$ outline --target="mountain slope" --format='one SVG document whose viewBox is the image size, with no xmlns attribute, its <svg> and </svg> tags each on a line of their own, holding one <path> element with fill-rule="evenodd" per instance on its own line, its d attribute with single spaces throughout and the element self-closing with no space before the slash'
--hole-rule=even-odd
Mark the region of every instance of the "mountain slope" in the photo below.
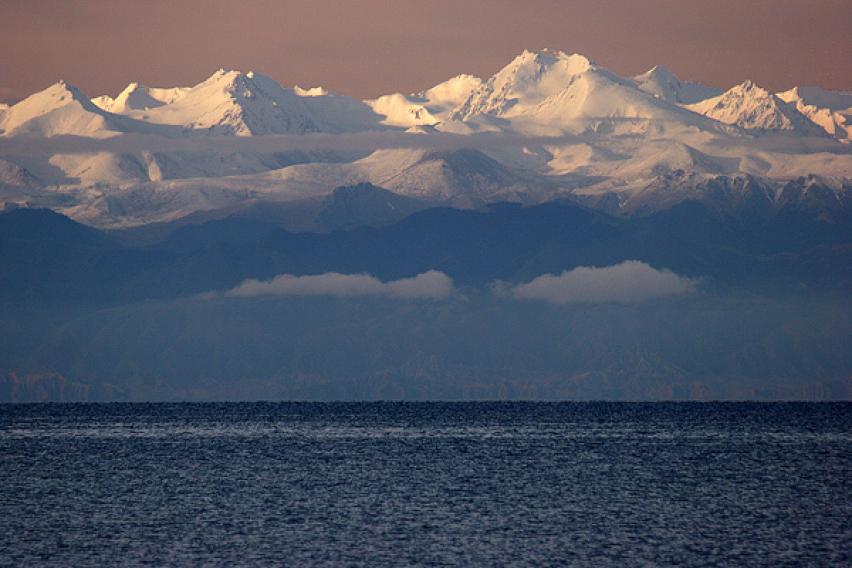
<svg viewBox="0 0 852 568">
<path fill-rule="evenodd" d="M 741 84 L 733 87 L 721 95 L 687 106 L 690 110 L 727 124 L 735 125 L 750 130 L 778 130 L 793 131 L 803 134 L 814 134 L 818 132 L 808 119 L 798 112 L 794 106 L 784 101 L 749 80 Z"/>
<path fill-rule="evenodd" d="M 633 78 L 639 89 L 666 101 L 679 104 L 692 104 L 723 94 L 724 90 L 694 82 L 682 81 L 670 70 L 661 66 L 656 66 L 648 71 Z"/>
<path fill-rule="evenodd" d="M 315 132 L 320 128 L 301 103 L 301 99 L 291 92 L 286 91 L 269 78 L 252 73 L 244 74 L 239 72 L 220 69 L 205 81 L 193 87 L 179 99 L 171 104 L 158 107 L 142 113 L 138 111 L 132 115 L 150 122 L 161 124 L 178 125 L 188 130 L 199 130 L 214 134 L 245 136 L 260 134 L 277 134 Z"/>
<path fill-rule="evenodd" d="M 592 63 L 586 58 L 577 54 L 569 55 L 562 52 L 545 51 L 537 52 L 525 51 L 470 94 L 451 115 L 451 119 L 464 121 L 482 115 L 506 116 L 512 114 L 520 114 L 571 85 L 576 76 L 592 68 Z"/>
<path fill-rule="evenodd" d="M 531 135 L 551 136 L 568 132 L 581 133 L 589 131 L 634 132 L 648 132 L 651 123 L 672 128 L 697 127 L 713 129 L 713 125 L 676 105 L 642 91 L 631 81 L 625 80 L 598 66 L 582 55 L 545 50 L 537 53 L 525 51 L 479 87 L 449 116 L 450 120 L 471 125 L 482 130 L 513 131 Z M 449 131 L 458 131 L 452 124 L 442 127 Z"/>
<path fill-rule="evenodd" d="M 0 299 L 6 324 L 0 327 L 0 366 L 8 372 L 48 371 L 109 385 L 105 393 L 127 388 L 142 396 L 202 397 L 214 377 L 230 398 L 246 398 L 246 381 L 255 380 L 258 396 L 267 396 L 275 384 L 299 397 L 346 383 L 352 391 L 329 390 L 327 396 L 387 396 L 364 385 L 404 385 L 423 396 L 445 396 L 449 392 L 497 396 L 507 385 L 536 386 L 531 395 L 635 399 L 662 379 L 684 390 L 683 380 L 698 380 L 706 398 L 706 381 L 729 384 L 711 396 L 738 398 L 747 376 L 776 396 L 795 397 L 798 390 L 779 391 L 777 381 L 826 381 L 835 397 L 844 397 L 851 363 L 849 352 L 852 263 L 851 220 L 825 223 L 803 210 L 780 208 L 777 215 L 732 215 L 707 203 L 686 202 L 645 218 L 618 219 L 565 202 L 526 207 L 501 204 L 480 212 L 438 208 L 417 213 L 389 226 L 317 234 L 288 232 L 264 220 L 234 217 L 183 227 L 159 241 L 130 246 L 47 211 L 22 210 L 0 215 Z M 558 305 L 515 297 L 516 285 L 579 267 L 610 267 L 632 259 L 694 281 L 694 293 L 637 303 L 607 302 Z M 438 301 L 401 301 L 380 297 L 278 296 L 233 298 L 226 293 L 249 278 L 267 281 L 280 275 L 369 274 L 385 282 L 420 274 L 437 269 L 454 279 L 456 293 Z M 365 187 L 341 192 L 342 211 L 359 213 L 351 198 L 392 198 Z M 434 390 L 436 373 L 450 390 Z"/>
<path fill-rule="evenodd" d="M 167 88 L 151 88 L 136 82 L 132 82 L 114 98 L 106 95 L 92 99 L 92 102 L 104 110 L 117 114 L 122 114 L 137 110 L 147 110 L 175 102 L 187 93 L 190 89 L 185 87 Z"/>
<path fill-rule="evenodd" d="M 408 95 L 397 93 L 382 96 L 372 100 L 365 101 L 377 113 L 384 116 L 383 123 L 390 125 L 408 127 L 426 125 L 434 125 L 442 121 L 475 90 L 481 86 L 482 82 L 479 78 L 469 75 L 459 75 L 419 93 Z"/>
<path fill-rule="evenodd" d="M 247 278 L 268 279 L 280 274 L 369 273 L 387 281 L 435 269 L 444 272 L 460 284 L 485 287 L 496 280 L 525 283 L 542 274 L 554 274 L 578 266 L 611 266 L 626 260 L 637 260 L 687 276 L 704 278 L 707 289 L 735 287 L 765 295 L 784 290 L 800 293 L 802 285 L 848 295 L 852 287 L 852 215 L 824 221 L 817 210 L 789 201 L 764 210 L 759 203 L 762 189 L 758 182 L 749 186 L 748 208 L 732 210 L 720 205 L 735 185 L 722 180 L 707 187 L 706 199 L 679 204 L 651 215 L 626 219 L 614 217 L 567 202 L 555 202 L 529 207 L 501 203 L 481 211 L 435 208 L 420 211 L 390 225 L 324 233 L 295 233 L 283 230 L 271 219 L 237 216 L 181 227 L 159 242 L 131 247 L 48 211 L 14 211 L 0 216 L 0 298 L 9 301 L 26 297 L 108 303 L 189 296 L 211 290 L 228 290 Z M 363 222 L 363 211 L 376 212 L 368 203 L 401 204 L 367 187 L 370 197 L 365 201 L 349 189 L 323 205 L 321 210 L 335 215 L 334 223 Z"/>
<path fill-rule="evenodd" d="M 367 183 L 337 188 L 328 196 L 322 199 L 320 209 L 315 218 L 316 226 L 326 230 L 352 229 L 365 226 L 377 227 L 397 222 L 411 214 L 429 207 L 429 203 L 394 193 Z"/>
<path fill-rule="evenodd" d="M 403 195 L 424 199 L 440 201 L 450 201 L 457 205 L 468 206 L 501 198 L 515 200 L 526 194 L 532 198 L 536 190 L 542 189 L 512 170 L 480 151 L 473 149 L 452 150 L 425 152 L 414 162 L 381 181 L 382 185 Z M 547 183 L 539 180 L 539 185 L 546 187 Z"/>
<path fill-rule="evenodd" d="M 852 92 L 842 92 L 830 91 L 816 87 L 794 87 L 794 88 L 776 95 L 781 100 L 794 105 L 798 111 L 830 135 L 842 141 L 849 142 L 852 138 Z"/>
<path fill-rule="evenodd" d="M 46 89 L 30 96 L 9 108 L 0 115 L 0 133 L 5 136 L 10 136 L 22 134 L 49 137 L 60 135 L 73 135 L 93 137 L 102 137 L 111 136 L 128 129 L 126 121 L 95 106 L 78 88 L 60 81 Z"/>
<path fill-rule="evenodd" d="M 475 207 L 498 201 L 537 203 L 571 196 L 624 214 L 668 207 L 701 192 L 707 179 L 751 177 L 772 188 L 797 178 L 838 179 L 839 192 L 846 193 L 852 173 L 852 149 L 844 143 L 851 95 L 801 87 L 776 96 L 748 82 L 726 92 L 683 81 L 661 66 L 634 78 L 622 78 L 578 54 L 545 50 L 522 53 L 485 81 L 463 74 L 414 95 L 391 94 L 368 102 L 333 94 L 322 88 L 286 88 L 264 75 L 221 70 L 192 88 L 154 89 L 133 83 L 116 96 L 87 100 L 78 90 L 61 83 L 1 112 L 0 203 L 53 208 L 97 227 L 124 228 L 150 223 L 169 223 L 185 217 L 296 201 L 319 202 L 339 187 L 369 183 L 403 196 L 460 207 Z M 713 93 L 716 97 L 685 104 Z"/>
<path fill-rule="evenodd" d="M 245 73 L 221 69 L 206 80 L 184 92 L 173 102 L 153 108 L 128 112 L 129 116 L 151 123 L 179 126 L 188 131 L 198 131 L 218 135 L 250 136 L 280 134 L 300 134 L 322 132 L 341 132 L 374 128 L 380 119 L 365 104 L 346 97 L 286 89 L 271 78 L 252 72 Z"/>
</svg>

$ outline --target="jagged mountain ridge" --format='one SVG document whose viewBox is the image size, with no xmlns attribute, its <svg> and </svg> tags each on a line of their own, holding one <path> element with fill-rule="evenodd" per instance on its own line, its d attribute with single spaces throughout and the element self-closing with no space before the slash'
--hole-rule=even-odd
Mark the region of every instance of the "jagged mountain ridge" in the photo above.
<svg viewBox="0 0 852 568">
<path fill-rule="evenodd" d="M 852 137 L 852 92 L 842 92 L 830 91 L 816 87 L 809 87 L 795 87 L 787 91 L 776 94 L 780 99 L 795 106 L 798 111 L 835 138 L 848 142 Z"/>
<path fill-rule="evenodd" d="M 631 78 L 622 78 L 581 55 L 545 50 L 523 53 L 486 80 L 463 74 L 413 95 L 391 94 L 362 102 L 321 88 L 284 87 L 265 75 L 221 69 L 194 87 L 152 88 L 133 82 L 115 97 L 103 96 L 90 100 L 78 89 L 61 82 L 0 112 L 0 141 L 36 140 L 67 136 L 100 140 L 97 150 L 24 153 L 1 151 L 0 202 L 53 208 L 84 222 L 112 228 L 173 221 L 184 216 L 236 207 L 243 202 L 277 203 L 328 196 L 336 187 L 369 182 L 405 197 L 469 208 L 504 200 L 532 203 L 574 197 L 590 203 L 617 203 L 623 214 L 667 206 L 700 195 L 702 185 L 721 176 L 733 179 L 759 178 L 769 188 L 812 175 L 846 191 L 852 172 L 852 153 L 847 143 L 850 94 L 801 87 L 775 95 L 748 81 L 727 91 L 682 80 L 661 66 Z M 124 135 L 150 135 L 151 140 L 122 144 Z M 175 151 L 162 148 L 158 139 L 184 141 Z M 287 148 L 262 140 L 290 136 Z M 660 198 L 661 186 L 671 195 Z"/>
<path fill-rule="evenodd" d="M 323 202 L 302 204 L 326 230 L 322 232 L 294 232 L 286 217 L 263 211 L 239 211 L 221 218 L 165 227 L 157 234 L 110 234 L 89 228 L 47 210 L 17 210 L 0 215 L 0 297 L 7 302 L 29 297 L 47 301 L 106 302 L 186 297 L 212 290 L 226 291 L 247 278 L 268 279 L 278 274 L 367 273 L 389 281 L 435 269 L 446 273 L 460 284 L 486 288 L 494 281 L 526 282 L 542 274 L 554 274 L 578 266 L 608 266 L 635 259 L 693 278 L 705 278 L 704 288 L 722 291 L 731 285 L 765 295 L 775 291 L 797 292 L 801 285 L 848 295 L 852 274 L 849 269 L 851 212 L 824 223 L 815 204 L 826 197 L 819 185 L 783 188 L 785 196 L 770 209 L 760 203 L 764 189 L 758 179 L 746 183 L 746 207 L 730 208 L 721 194 L 737 190 L 737 181 L 720 179 L 709 186 L 704 200 L 678 204 L 644 217 L 620 218 L 566 200 L 531 206 L 499 204 L 477 211 L 419 205 L 366 185 L 342 189 Z M 387 214 L 376 218 L 369 202 L 378 201 Z M 392 210 L 406 207 L 411 214 L 398 216 Z"/>
<path fill-rule="evenodd" d="M 683 109 L 677 105 L 653 96 L 638 88 L 634 82 L 624 79 L 601 67 L 582 55 L 545 50 L 541 52 L 524 52 L 471 93 L 449 116 L 450 122 L 459 122 L 486 130 L 505 130 L 545 136 L 582 132 L 591 129 L 612 128 L 616 125 L 634 122 L 630 125 L 631 131 L 644 130 L 648 122 L 690 125 L 709 130 L 714 128 L 710 122 Z M 458 130 L 453 124 L 442 127 L 454 132 Z"/>
<path fill-rule="evenodd" d="M 485 81 L 470 75 L 460 75 L 413 95 L 392 94 L 365 101 L 328 93 L 325 89 L 284 88 L 272 79 L 258 73 L 221 69 L 194 87 L 152 88 L 133 82 L 115 97 L 103 95 L 90 100 L 99 110 L 149 123 L 184 127 L 188 130 L 236 135 L 350 131 L 356 129 L 434 125 L 447 121 L 464 122 L 480 116 L 508 117 L 522 115 L 535 116 L 538 106 L 555 96 L 571 97 L 562 93 L 584 78 L 586 90 L 605 81 L 623 87 L 612 101 L 593 101 L 597 110 L 584 109 L 582 102 L 561 109 L 570 116 L 653 117 L 653 103 L 645 110 L 625 108 L 642 101 L 641 93 L 649 94 L 660 102 L 659 109 L 696 105 L 726 93 L 721 89 L 681 80 L 665 67 L 658 66 L 633 78 L 622 79 L 582 55 L 549 50 L 537 52 L 525 51 Z M 695 108 L 699 113 L 725 117 L 727 123 L 736 123 L 728 116 L 742 108 L 744 93 L 764 104 L 771 94 L 748 81 L 729 90 L 726 100 Z M 823 91 L 818 96 L 804 88 L 793 88 L 777 98 L 783 103 L 802 98 L 803 105 L 840 111 L 837 104 L 847 94 Z M 739 121 L 744 128 L 787 129 L 802 117 L 791 118 L 796 109 L 772 108 L 772 117 L 763 120 Z M 86 98 L 75 88 L 62 82 L 39 94 L 48 101 L 58 85 L 68 91 L 70 97 Z M 17 133 L 20 119 L 5 128 L 5 135 Z M 69 133 L 91 136 L 98 128 L 92 127 Z M 21 114 L 24 109 L 13 105 L 6 110 Z M 40 132 L 49 135 L 61 129 L 45 128 Z M 113 131 L 133 131 L 132 124 Z M 810 93 L 806 102 L 797 89 Z"/>
<path fill-rule="evenodd" d="M 301 134 L 313 132 L 335 132 L 370 127 L 370 121 L 377 122 L 363 103 L 334 95 L 294 89 L 286 89 L 269 77 L 253 72 L 243 73 L 232 70 L 220 69 L 205 81 L 183 92 L 171 103 L 143 109 L 135 108 L 127 111 L 127 115 L 141 121 L 169 125 L 178 125 L 189 131 L 201 131 L 213 134 L 244 136 L 276 134 Z"/>
<path fill-rule="evenodd" d="M 796 131 L 804 134 L 817 133 L 818 127 L 792 105 L 750 81 L 746 81 L 717 96 L 687 106 L 692 110 L 721 122 L 738 126 L 750 130 L 783 130 Z"/>
</svg>

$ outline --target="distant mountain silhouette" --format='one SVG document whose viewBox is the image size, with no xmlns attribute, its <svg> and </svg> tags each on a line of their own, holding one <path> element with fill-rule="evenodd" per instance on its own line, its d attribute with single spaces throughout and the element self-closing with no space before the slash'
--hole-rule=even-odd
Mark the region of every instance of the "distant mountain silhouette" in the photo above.
<svg viewBox="0 0 852 568">
<path fill-rule="evenodd" d="M 618 218 L 568 202 L 552 202 L 530 207 L 501 203 L 480 211 L 438 208 L 419 211 L 392 225 L 319 233 L 292 233 L 271 222 L 236 216 L 180 227 L 155 243 L 130 244 L 76 223 L 51 211 L 19 209 L 0 215 L 0 297 L 10 300 L 28 298 L 51 302 L 118 303 L 152 298 L 171 298 L 230 288 L 247 278 L 268 279 L 280 274 L 368 273 L 386 281 L 411 276 L 433 269 L 443 271 L 461 285 L 483 287 L 498 279 L 516 283 L 579 266 L 606 266 L 633 259 L 686 276 L 702 278 L 710 288 L 731 289 L 744 288 L 766 293 L 803 286 L 842 292 L 852 289 L 852 223 L 848 218 L 826 224 L 807 210 L 792 208 L 758 218 L 733 215 L 700 202 L 687 202 L 647 217 Z M 365 216 L 348 205 L 349 194 L 340 191 L 323 212 L 341 222 Z M 382 194 L 372 189 L 354 189 L 371 195 L 382 200 Z"/>
</svg>

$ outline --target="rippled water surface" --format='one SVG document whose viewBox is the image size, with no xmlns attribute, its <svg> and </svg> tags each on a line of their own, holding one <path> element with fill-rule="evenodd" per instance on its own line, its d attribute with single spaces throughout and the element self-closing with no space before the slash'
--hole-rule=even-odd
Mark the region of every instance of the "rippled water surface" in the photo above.
<svg viewBox="0 0 852 568">
<path fill-rule="evenodd" d="M 852 546 L 852 404 L 733 404 L 477 403 L 91 405 L 0 405 L 0 565 L 49 565 L 64 566 L 220 564 L 357 565 L 461 564 L 466 565 L 849 565 Z"/>
</svg>

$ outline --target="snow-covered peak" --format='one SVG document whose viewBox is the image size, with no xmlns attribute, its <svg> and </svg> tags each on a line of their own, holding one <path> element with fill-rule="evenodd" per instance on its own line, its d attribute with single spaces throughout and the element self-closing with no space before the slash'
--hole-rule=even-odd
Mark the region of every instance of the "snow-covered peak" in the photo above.
<svg viewBox="0 0 852 568">
<path fill-rule="evenodd" d="M 238 70 L 220 68 L 207 79 L 192 88 L 193 91 L 198 91 L 203 89 L 216 90 L 223 92 L 233 92 L 238 90 L 251 88 L 256 83 L 267 79 L 272 82 L 274 81 L 264 76 L 251 71 L 244 73 Z"/>
<path fill-rule="evenodd" d="M 461 74 L 436 85 L 425 91 L 419 93 L 415 96 L 424 100 L 432 112 L 436 114 L 441 114 L 451 110 L 465 101 L 473 91 L 480 87 L 483 83 L 482 79 L 468 74 Z"/>
<path fill-rule="evenodd" d="M 188 90 L 187 95 L 193 95 L 195 99 L 201 94 L 217 99 L 231 97 L 238 99 L 249 100 L 258 96 L 265 95 L 271 97 L 275 97 L 285 92 L 293 94 L 290 90 L 285 89 L 273 79 L 265 75 L 253 71 L 243 72 L 232 69 L 220 68 L 207 79 Z"/>
<path fill-rule="evenodd" d="M 770 130 L 794 130 L 806 133 L 814 131 L 813 125 L 792 105 L 788 104 L 765 89 L 748 80 L 717 96 L 688 106 L 689 109 L 724 123 L 739 126 L 747 129 Z"/>
<path fill-rule="evenodd" d="M 47 88 L 28 97 L 13 106 L 19 110 L 28 109 L 35 113 L 41 113 L 58 108 L 70 103 L 76 102 L 87 107 L 89 101 L 78 88 L 65 82 L 64 80 L 60 80 Z"/>
<path fill-rule="evenodd" d="M 578 54 L 569 54 L 559 51 L 544 50 L 535 52 L 525 50 L 502 69 L 475 90 L 471 94 L 452 114 L 451 118 L 455 120 L 466 120 L 481 114 L 502 115 L 520 112 L 567 88 L 579 75 L 596 68 L 588 58 Z"/>
<path fill-rule="evenodd" d="M 789 104 L 794 105 L 796 109 L 828 134 L 846 143 L 852 141 L 852 92 L 832 91 L 816 87 L 796 87 L 775 96 Z"/>
<path fill-rule="evenodd" d="M 131 111 L 153 109 L 174 102 L 179 99 L 189 91 L 187 87 L 165 88 L 151 88 L 136 82 L 132 82 L 120 93 L 114 98 L 105 95 L 92 99 L 93 103 L 104 110 L 117 114 L 126 114 Z"/>
<path fill-rule="evenodd" d="M 595 64 L 587 57 L 577 53 L 569 54 L 562 51 L 545 48 L 539 51 L 533 51 L 525 50 L 513 59 L 502 71 L 526 73 L 548 70 L 553 67 L 557 67 L 569 75 L 575 75 L 587 70 Z"/>
<path fill-rule="evenodd" d="M 425 125 L 436 125 L 441 119 L 429 110 L 427 101 L 416 96 L 408 96 L 400 93 L 387 94 L 376 99 L 364 101 L 374 112 L 383 117 L 382 122 L 387 125 L 403 127 L 409 127 Z"/>
<path fill-rule="evenodd" d="M 325 96 L 329 95 L 329 91 L 326 89 L 320 86 L 305 89 L 297 85 L 292 88 L 296 95 L 304 97 L 310 97 Z"/>
<path fill-rule="evenodd" d="M 746 92 L 755 92 L 757 95 L 762 96 L 769 94 L 768 90 L 764 89 L 751 80 L 747 79 L 742 83 L 731 88 L 731 90 L 741 91 Z"/>
<path fill-rule="evenodd" d="M 448 120 L 439 126 L 440 130 L 457 133 L 507 130 L 530 135 L 555 136 L 569 132 L 578 133 L 603 130 L 637 135 L 653 131 L 658 134 L 670 127 L 677 129 L 697 127 L 715 129 L 713 123 L 684 110 L 678 105 L 640 90 L 634 80 L 626 80 L 597 65 L 582 55 L 547 50 L 539 52 L 525 51 L 479 87 L 451 113 Z"/>
<path fill-rule="evenodd" d="M 278 102 L 297 97 L 319 97 L 332 96 L 327 90 L 321 87 L 317 87 L 306 89 L 296 86 L 291 89 L 284 87 L 271 77 L 254 71 L 243 72 L 229 69 L 220 69 L 204 81 L 191 88 L 187 94 L 197 95 L 201 93 L 219 99 L 230 97 L 238 101 L 260 100 L 267 99 Z"/>
<path fill-rule="evenodd" d="M 810 105 L 819 108 L 825 108 L 834 111 L 852 111 L 852 92 L 834 91 L 812 86 L 797 86 L 787 91 L 776 94 L 780 99 L 786 102 L 801 102 L 806 105 Z"/>
<path fill-rule="evenodd" d="M 214 80 L 214 81 L 224 77 L 230 76 L 241 75 L 242 73 L 237 70 L 232 69 L 224 67 L 220 67 L 209 77 L 204 82 Z"/>
<path fill-rule="evenodd" d="M 637 86 L 644 91 L 666 101 L 679 104 L 693 104 L 721 94 L 723 89 L 709 87 L 699 83 L 682 81 L 670 70 L 661 66 L 656 66 L 648 71 L 633 78 Z"/>
<path fill-rule="evenodd" d="M 246 136 L 261 134 L 278 134 L 312 132 L 319 130 L 315 122 L 293 91 L 284 88 L 271 78 L 252 71 L 247 73 L 223 68 L 218 70 L 205 80 L 184 92 L 173 102 L 128 113 L 135 118 L 158 124 L 177 125 L 190 130 L 202 130 L 215 134 Z"/>
<path fill-rule="evenodd" d="M 109 115 L 96 106 L 77 88 L 61 80 L 44 90 L 34 94 L 14 105 L 0 115 L 0 131 L 3 135 L 28 134 L 47 136 L 66 134 L 97 137 L 113 134 L 121 130 L 111 119 Z"/>
<path fill-rule="evenodd" d="M 363 101 L 368 105 L 378 114 L 382 116 L 384 124 L 403 127 L 432 126 L 442 121 L 477 88 L 482 85 L 482 80 L 471 75 L 458 75 L 431 88 L 412 95 L 405 95 L 401 93 L 395 93 L 381 96 L 376 99 Z"/>
<path fill-rule="evenodd" d="M 180 93 L 173 102 L 126 113 L 135 119 L 155 124 L 177 126 L 189 131 L 201 131 L 212 134 L 241 136 L 308 133 L 313 132 L 336 132 L 368 129 L 379 122 L 379 118 L 362 102 L 343 96 L 333 95 L 320 88 L 306 90 L 285 88 L 268 76 L 252 71 L 246 73 L 229 69 L 219 69 L 204 81 Z"/>
<path fill-rule="evenodd" d="M 669 82 L 674 82 L 679 80 L 677 76 L 669 69 L 661 65 L 656 65 L 644 73 L 641 74 L 634 77 L 634 80 L 640 83 L 649 80 Z"/>
</svg>

